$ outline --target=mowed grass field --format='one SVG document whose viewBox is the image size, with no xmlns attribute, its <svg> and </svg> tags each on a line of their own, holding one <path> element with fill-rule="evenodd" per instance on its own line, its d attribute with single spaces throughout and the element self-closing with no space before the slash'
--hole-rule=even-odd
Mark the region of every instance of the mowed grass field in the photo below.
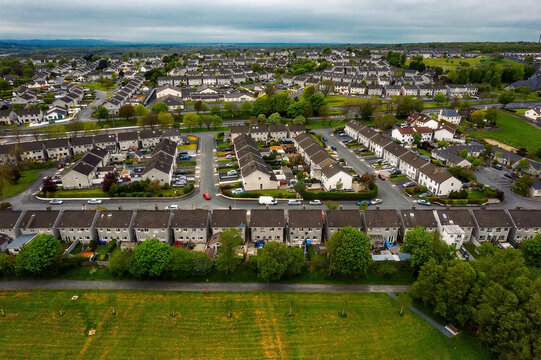
<svg viewBox="0 0 541 360">
<path fill-rule="evenodd" d="M 40 173 L 45 169 L 33 169 L 31 170 L 25 170 L 22 175 L 20 179 L 14 184 L 7 184 L 2 190 L 0 195 L 0 199 L 8 198 L 16 195 L 22 192 L 28 188 L 32 183 L 40 178 Z"/>
<path fill-rule="evenodd" d="M 541 147 L 541 129 L 535 127 L 522 119 L 502 111 L 498 111 L 496 122 L 497 126 L 501 129 L 496 130 L 482 131 L 476 131 L 468 133 L 471 136 L 477 138 L 490 138 L 501 142 L 516 148 L 525 147 L 529 153 L 535 153 L 536 150 Z"/>
<path fill-rule="evenodd" d="M 491 359 L 490 355 L 467 334 L 449 339 L 413 313 L 406 311 L 404 317 L 399 317 L 399 305 L 386 294 L 342 294 L 257 292 L 243 293 L 191 293 L 140 291 L 121 291 L 33 290 L 0 292 L 0 306 L 6 314 L 0 318 L 0 358 L 9 359 L 275 359 Z M 293 297 L 298 305 L 293 317 L 288 317 L 289 301 Z M 226 317 L 227 299 L 231 302 L 232 317 Z M 346 300 L 346 319 L 338 316 Z M 96 330 L 93 336 L 88 336 L 89 330 Z M 74 301 L 70 300 L 74 294 L 80 297 Z M 170 316 L 174 309 L 177 313 L 175 317 Z M 63 316 L 58 312 L 63 308 Z"/>
</svg>

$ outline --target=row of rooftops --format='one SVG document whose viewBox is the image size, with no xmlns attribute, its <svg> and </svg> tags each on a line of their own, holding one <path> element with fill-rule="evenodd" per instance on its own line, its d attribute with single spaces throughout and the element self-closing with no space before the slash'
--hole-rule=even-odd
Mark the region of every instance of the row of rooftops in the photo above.
<svg viewBox="0 0 541 360">
<path fill-rule="evenodd" d="M 231 134 L 255 134 L 270 133 L 291 132 L 289 133 L 305 132 L 306 130 L 305 125 L 283 124 L 275 124 L 267 125 L 251 124 L 250 126 L 240 125 L 231 125 Z"/>
<path fill-rule="evenodd" d="M 347 173 L 347 171 L 333 159 L 326 149 L 307 133 L 301 133 L 294 138 L 299 151 L 307 156 L 312 164 L 320 167 L 322 172 L 325 176 L 328 179 L 341 172 Z"/>
<path fill-rule="evenodd" d="M 249 135 L 244 132 L 235 138 L 234 143 L 235 151 L 242 177 L 246 177 L 256 171 L 260 171 L 263 173 L 268 175 L 270 180 L 277 180 L 275 175 L 272 170 L 271 166 L 264 161 L 258 148 L 255 140 Z"/>
<path fill-rule="evenodd" d="M 457 225 L 464 228 L 496 228 L 541 228 L 541 210 L 493 210 L 479 209 L 473 210 L 453 209 L 431 210 L 367 210 L 363 211 L 353 210 L 310 210 L 254 209 L 250 210 L 249 221 L 247 211 L 242 209 L 216 209 L 211 212 L 205 209 L 171 211 L 165 210 L 105 210 L 101 211 L 89 210 L 40 210 L 14 211 L 0 211 L 0 229 L 12 229 L 17 227 L 21 229 L 88 228 L 93 225 L 97 228 L 180 228 L 235 227 L 321 227 L 325 223 L 326 227 L 339 228 L 348 226 L 369 228 L 382 227 L 402 227 L 407 229 L 419 226 L 427 228 L 438 228 L 437 216 L 441 225 Z"/>
</svg>

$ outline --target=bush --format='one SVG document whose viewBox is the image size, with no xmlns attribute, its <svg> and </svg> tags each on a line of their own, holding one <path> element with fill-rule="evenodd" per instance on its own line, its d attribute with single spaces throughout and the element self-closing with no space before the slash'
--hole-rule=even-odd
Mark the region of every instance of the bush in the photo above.
<svg viewBox="0 0 541 360">
<path fill-rule="evenodd" d="M 315 199 L 324 200 L 354 200 L 352 201 L 361 200 L 366 200 L 374 198 L 378 193 L 378 189 L 377 185 L 373 185 L 370 191 L 366 192 L 312 192 L 306 191 L 302 193 L 303 200 L 311 200 Z"/>
<path fill-rule="evenodd" d="M 9 202 L 4 202 L 0 203 L 0 210 L 4 210 L 8 209 L 12 207 L 12 204 Z"/>
</svg>

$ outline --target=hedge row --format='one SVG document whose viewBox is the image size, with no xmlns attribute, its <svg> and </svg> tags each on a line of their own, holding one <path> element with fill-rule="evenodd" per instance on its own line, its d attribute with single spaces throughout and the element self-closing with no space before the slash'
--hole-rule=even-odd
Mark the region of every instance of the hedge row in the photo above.
<svg viewBox="0 0 541 360">
<path fill-rule="evenodd" d="M 303 200 L 312 200 L 316 199 L 323 200 L 350 200 L 354 201 L 359 200 L 367 200 L 376 197 L 378 193 L 378 188 L 375 184 L 370 191 L 364 192 L 310 192 L 306 191 L 302 194 Z"/>
<path fill-rule="evenodd" d="M 448 205 L 458 205 L 477 204 L 481 204 L 485 203 L 488 199 L 455 199 L 443 198 L 439 198 L 435 196 L 433 196 L 428 198 L 429 201 L 433 203 L 438 203 Z"/>
</svg>

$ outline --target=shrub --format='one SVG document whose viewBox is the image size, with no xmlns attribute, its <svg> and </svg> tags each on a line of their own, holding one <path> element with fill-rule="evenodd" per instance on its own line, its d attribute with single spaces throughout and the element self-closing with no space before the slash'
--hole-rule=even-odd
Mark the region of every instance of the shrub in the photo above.
<svg viewBox="0 0 541 360">
<path fill-rule="evenodd" d="M 302 197 L 306 200 L 311 200 L 315 199 L 324 200 L 366 200 L 374 198 L 378 193 L 378 189 L 377 185 L 373 185 L 370 191 L 364 192 L 312 192 L 306 191 L 302 193 Z"/>
</svg>

